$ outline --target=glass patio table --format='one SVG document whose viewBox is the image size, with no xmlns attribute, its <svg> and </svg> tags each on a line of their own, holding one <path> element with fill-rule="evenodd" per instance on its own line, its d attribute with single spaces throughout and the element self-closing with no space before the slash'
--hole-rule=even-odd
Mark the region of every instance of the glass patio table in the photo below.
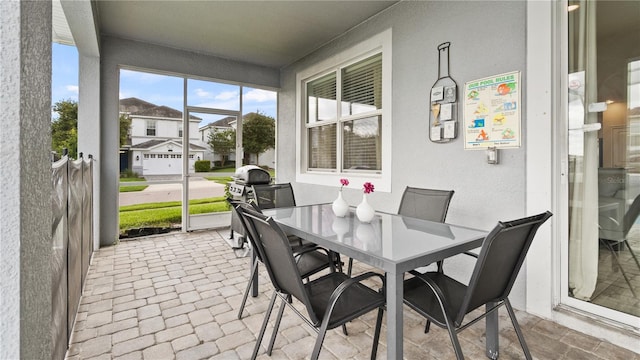
<svg viewBox="0 0 640 360">
<path fill-rule="evenodd" d="M 331 250 L 382 270 L 386 272 L 387 310 L 387 359 L 403 359 L 403 281 L 405 272 L 461 253 L 479 247 L 488 232 L 456 225 L 445 224 L 391 214 L 377 212 L 371 223 L 361 223 L 357 218 L 353 207 L 343 219 L 334 215 L 330 203 L 264 210 L 264 214 L 273 218 L 287 234 L 296 235 Z M 498 349 L 497 312 L 493 311 L 487 318 L 487 357 L 496 358 Z"/>
</svg>

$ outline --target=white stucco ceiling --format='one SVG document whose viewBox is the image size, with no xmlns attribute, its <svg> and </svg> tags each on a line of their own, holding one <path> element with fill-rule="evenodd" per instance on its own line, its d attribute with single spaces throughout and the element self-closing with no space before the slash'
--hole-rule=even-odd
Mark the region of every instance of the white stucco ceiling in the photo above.
<svg viewBox="0 0 640 360">
<path fill-rule="evenodd" d="M 318 1 L 300 0 L 278 1 L 185 1 L 100 1 L 95 2 L 99 34 L 113 36 L 207 54 L 229 59 L 278 68 L 285 66 L 297 60 L 399 1 L 364 0 L 348 1 Z M 56 32 L 56 20 L 54 15 L 54 37 Z"/>
</svg>

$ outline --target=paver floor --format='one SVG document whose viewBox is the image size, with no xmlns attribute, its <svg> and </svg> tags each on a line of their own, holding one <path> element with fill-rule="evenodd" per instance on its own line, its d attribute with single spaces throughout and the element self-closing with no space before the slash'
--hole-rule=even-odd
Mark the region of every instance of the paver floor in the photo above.
<svg viewBox="0 0 640 360">
<path fill-rule="evenodd" d="M 260 267 L 260 292 L 257 298 L 249 298 L 242 320 L 237 320 L 237 312 L 248 277 L 250 257 L 238 257 L 223 238 L 229 234 L 228 230 L 167 234 L 125 241 L 114 246 L 102 248 L 95 253 L 89 271 L 67 354 L 68 360 L 87 359 L 249 359 L 272 293 L 264 267 Z M 640 355 L 518 310 L 518 319 L 534 358 L 539 359 L 601 359 L 640 360 Z M 329 331 L 320 354 L 320 359 L 368 359 L 370 354 L 375 316 L 373 312 L 348 324 L 348 337 L 339 329 Z M 404 309 L 405 359 L 455 359 L 446 331 L 433 326 L 429 334 L 423 334 L 424 320 L 409 308 Z M 272 356 L 265 354 L 272 323 L 267 332 L 258 359 L 305 359 L 310 356 L 316 334 L 290 310 L 286 309 Z M 524 359 L 505 309 L 500 308 L 500 359 Z M 482 321 L 459 334 L 463 350 L 468 359 L 484 359 L 484 322 Z M 384 324 L 377 359 L 386 359 L 386 328 Z M 371 270 L 356 262 L 355 273 Z"/>
</svg>

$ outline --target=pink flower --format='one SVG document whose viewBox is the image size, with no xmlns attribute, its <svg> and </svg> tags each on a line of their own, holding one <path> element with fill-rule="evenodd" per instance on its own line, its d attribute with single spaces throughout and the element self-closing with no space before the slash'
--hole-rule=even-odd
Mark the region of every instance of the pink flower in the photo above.
<svg viewBox="0 0 640 360">
<path fill-rule="evenodd" d="M 340 180 L 341 186 L 341 190 L 342 188 L 342 187 L 350 185 L 349 184 L 349 180 L 345 178 L 341 178 Z"/>
<path fill-rule="evenodd" d="M 374 185 L 370 182 L 365 182 L 363 186 L 364 188 L 364 193 L 368 194 L 374 192 Z"/>
</svg>

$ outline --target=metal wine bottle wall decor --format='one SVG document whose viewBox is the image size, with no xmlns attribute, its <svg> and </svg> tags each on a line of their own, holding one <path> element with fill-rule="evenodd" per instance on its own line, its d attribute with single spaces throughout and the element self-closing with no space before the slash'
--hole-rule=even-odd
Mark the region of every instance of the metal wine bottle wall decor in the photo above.
<svg viewBox="0 0 640 360">
<path fill-rule="evenodd" d="M 429 129 L 429 139 L 433 142 L 440 143 L 449 142 L 457 137 L 458 103 L 457 83 L 449 76 L 449 52 L 450 42 L 446 42 L 438 45 L 438 78 L 432 87 L 430 94 Z"/>
</svg>

